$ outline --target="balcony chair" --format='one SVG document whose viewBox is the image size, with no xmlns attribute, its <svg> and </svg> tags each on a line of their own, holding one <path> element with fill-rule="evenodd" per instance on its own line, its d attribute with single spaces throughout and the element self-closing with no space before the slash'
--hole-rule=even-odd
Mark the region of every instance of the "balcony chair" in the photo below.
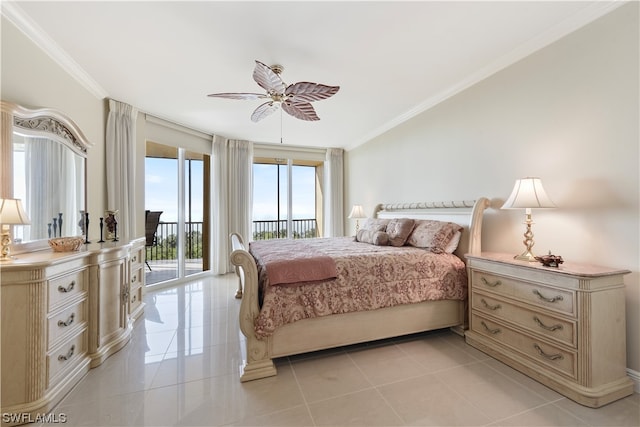
<svg viewBox="0 0 640 427">
<path fill-rule="evenodd" d="M 155 211 L 145 210 L 145 229 L 146 247 L 152 247 L 156 245 L 157 241 L 156 234 L 161 215 L 164 211 Z M 145 257 L 145 263 L 151 272 L 152 270 Z"/>
</svg>

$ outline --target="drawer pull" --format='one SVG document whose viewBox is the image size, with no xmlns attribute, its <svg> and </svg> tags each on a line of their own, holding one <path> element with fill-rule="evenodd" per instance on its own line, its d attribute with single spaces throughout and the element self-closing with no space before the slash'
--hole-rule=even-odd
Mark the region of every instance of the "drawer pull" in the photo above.
<svg viewBox="0 0 640 427">
<path fill-rule="evenodd" d="M 563 355 L 558 353 L 559 354 L 548 354 L 544 352 L 538 344 L 533 344 L 534 347 L 542 357 L 553 361 L 557 360 L 561 360 L 564 359 Z"/>
<path fill-rule="evenodd" d="M 539 326 L 544 329 L 550 331 L 562 330 L 564 325 L 558 324 L 550 326 L 545 325 L 537 316 L 534 316 L 533 319 L 538 325 Z"/>
<path fill-rule="evenodd" d="M 73 281 L 66 287 L 61 286 L 63 285 L 58 286 L 58 291 L 61 293 L 66 293 L 70 292 L 74 289 L 75 285 L 75 281 Z"/>
<path fill-rule="evenodd" d="M 137 256 L 133 256 L 132 258 L 132 262 L 134 263 L 137 262 Z"/>
<path fill-rule="evenodd" d="M 497 310 L 501 308 L 501 304 L 491 305 L 485 301 L 484 297 L 481 301 L 484 307 L 488 309 L 493 311 Z"/>
<path fill-rule="evenodd" d="M 66 321 L 59 320 L 57 324 L 58 324 L 59 327 L 67 327 L 71 325 L 74 321 L 75 315 L 75 313 L 72 313 Z"/>
<path fill-rule="evenodd" d="M 498 328 L 492 329 L 483 321 L 481 321 L 482 326 L 484 327 L 486 331 L 493 335 L 500 333 L 502 331 Z"/>
<path fill-rule="evenodd" d="M 546 302 L 553 303 L 557 302 L 558 301 L 562 301 L 564 296 L 560 295 L 550 298 L 548 298 L 544 296 L 537 290 L 533 290 L 533 294 L 537 295 L 540 299 Z"/>
<path fill-rule="evenodd" d="M 135 275 L 133 275 L 131 281 L 131 283 L 135 283 L 137 280 L 137 276 Z"/>
<path fill-rule="evenodd" d="M 75 345 L 72 345 L 69 351 L 66 355 L 59 355 L 58 358 L 59 361 L 66 361 L 72 357 L 74 353 L 75 349 Z"/>
<path fill-rule="evenodd" d="M 481 281 L 487 286 L 491 287 L 495 287 L 500 285 L 502 284 L 500 280 L 496 280 L 495 282 L 491 282 L 486 279 L 485 277 L 481 277 Z"/>
<path fill-rule="evenodd" d="M 124 286 L 122 290 L 121 299 L 122 299 L 122 303 L 125 304 L 127 303 L 129 299 L 130 291 L 128 286 Z"/>
</svg>

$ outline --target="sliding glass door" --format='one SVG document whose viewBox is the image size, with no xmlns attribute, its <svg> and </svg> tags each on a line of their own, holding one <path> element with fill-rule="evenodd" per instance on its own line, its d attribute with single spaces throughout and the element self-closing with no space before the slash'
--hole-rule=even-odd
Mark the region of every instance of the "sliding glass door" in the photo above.
<svg viewBox="0 0 640 427">
<path fill-rule="evenodd" d="M 145 166 L 145 195 L 147 255 L 147 285 L 181 279 L 208 269 L 208 263 L 203 262 L 208 258 L 208 239 L 206 215 L 207 208 L 205 195 L 207 190 L 208 156 L 187 151 L 183 148 L 169 146 L 148 142 Z"/>
</svg>

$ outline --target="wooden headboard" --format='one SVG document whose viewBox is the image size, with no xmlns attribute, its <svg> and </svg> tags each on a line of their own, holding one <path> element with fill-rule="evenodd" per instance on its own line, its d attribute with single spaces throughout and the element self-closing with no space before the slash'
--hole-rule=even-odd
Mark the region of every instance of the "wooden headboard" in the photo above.
<svg viewBox="0 0 640 427">
<path fill-rule="evenodd" d="M 378 204 L 374 211 L 374 218 L 401 218 L 424 219 L 452 222 L 458 224 L 463 227 L 463 232 L 455 254 L 465 261 L 464 254 L 481 254 L 481 236 L 483 212 L 489 205 L 489 199 L 481 197 L 476 200 L 466 201 L 427 202 L 409 203 L 385 204 Z"/>
</svg>

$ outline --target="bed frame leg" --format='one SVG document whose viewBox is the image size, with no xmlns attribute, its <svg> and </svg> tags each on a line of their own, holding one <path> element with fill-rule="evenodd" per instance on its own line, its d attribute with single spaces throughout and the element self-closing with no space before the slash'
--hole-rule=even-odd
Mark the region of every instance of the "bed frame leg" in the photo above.
<svg viewBox="0 0 640 427">
<path fill-rule="evenodd" d="M 271 359 L 262 360 L 251 362 L 247 362 L 244 367 L 240 378 L 241 382 L 245 382 L 249 381 L 273 376 L 277 375 L 277 371 Z"/>
<path fill-rule="evenodd" d="M 236 300 L 237 299 L 242 299 L 243 293 L 243 288 L 242 277 L 240 269 L 240 267 L 236 266 L 235 269 L 236 274 L 238 278 L 238 289 L 235 295 Z"/>
</svg>

